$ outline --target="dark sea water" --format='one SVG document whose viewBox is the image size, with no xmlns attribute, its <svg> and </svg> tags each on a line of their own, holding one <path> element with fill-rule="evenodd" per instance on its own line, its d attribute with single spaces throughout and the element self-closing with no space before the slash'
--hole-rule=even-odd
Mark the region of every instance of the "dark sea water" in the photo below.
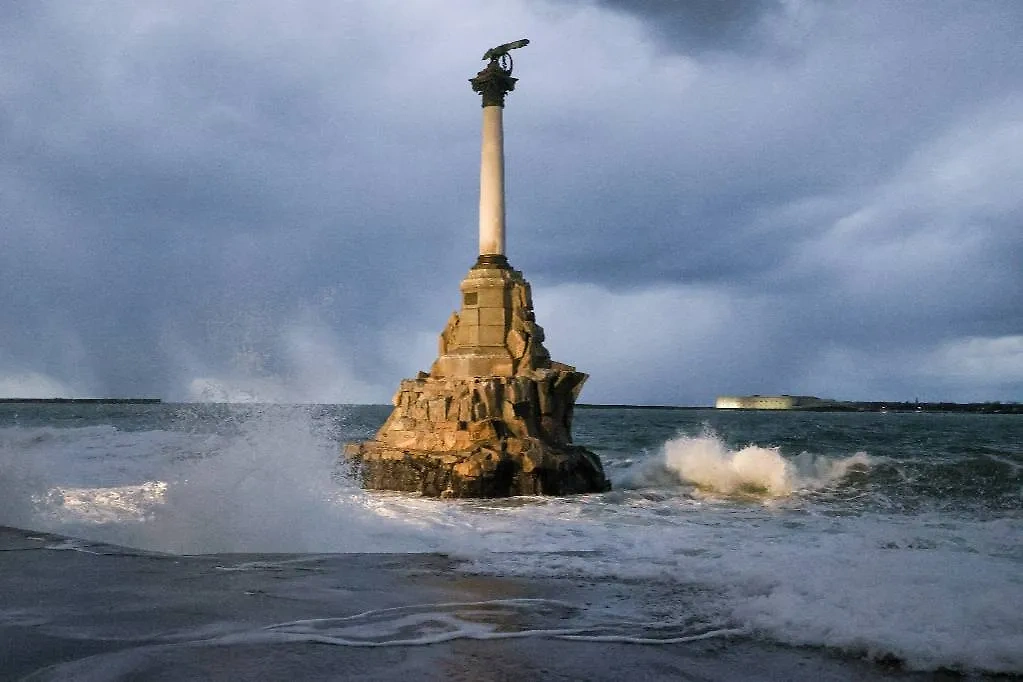
<svg viewBox="0 0 1023 682">
<path fill-rule="evenodd" d="M 0 562 L 0 680 L 39 671 L 35 679 L 184 679 L 182 646 L 207 652 L 288 642 L 305 664 L 343 648 L 351 666 L 358 647 L 405 651 L 399 662 L 413 672 L 453 642 L 472 643 L 474 655 L 498 657 L 515 646 L 562 660 L 625 649 L 649 679 L 669 675 L 661 656 L 694 655 L 679 670 L 703 670 L 701 679 L 742 679 L 749 659 L 776 666 L 776 677 L 849 679 L 940 671 L 1023 674 L 1023 418 L 1014 415 L 809 413 L 615 409 L 577 410 L 575 440 L 599 453 L 615 488 L 606 494 L 559 498 L 447 501 L 362 491 L 336 462 L 340 442 L 370 436 L 388 414 L 387 407 L 186 405 L 0 405 L 0 525 L 30 530 L 9 535 Z M 156 576 L 165 589 L 151 603 L 132 606 L 147 634 L 129 663 L 120 639 L 97 627 L 90 608 L 40 594 L 87 594 L 110 581 L 143 585 Z M 287 612 L 226 602 L 205 617 L 179 623 L 166 614 L 166 599 L 211 585 L 225 571 L 241 571 L 250 582 L 240 594 L 274 595 L 307 581 Z M 458 579 L 443 589 L 482 590 L 484 596 L 470 602 L 422 602 L 440 582 Z M 202 674 L 217 679 L 274 679 L 285 668 L 264 667 L 240 675 L 219 663 Z M 141 650 L 171 666 L 165 678 L 140 665 Z M 152 555 L 111 549 L 100 542 L 178 557 L 154 569 Z M 373 574 L 384 584 L 400 571 L 399 587 L 371 590 Z M 95 570 L 100 555 L 106 568 L 84 583 L 73 577 Z M 34 572 L 38 582 L 11 583 Z"/>
</svg>

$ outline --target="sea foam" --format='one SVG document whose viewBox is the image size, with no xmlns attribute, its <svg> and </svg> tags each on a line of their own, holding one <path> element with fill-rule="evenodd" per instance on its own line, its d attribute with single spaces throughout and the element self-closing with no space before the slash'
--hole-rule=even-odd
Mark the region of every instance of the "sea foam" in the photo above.
<svg viewBox="0 0 1023 682">
<path fill-rule="evenodd" d="M 806 453 L 792 459 L 784 458 L 779 447 L 765 447 L 753 444 L 734 450 L 729 448 L 721 438 L 711 431 L 697 436 L 682 435 L 665 443 L 663 447 L 663 466 L 677 476 L 679 481 L 695 485 L 700 491 L 730 495 L 757 495 L 782 498 L 799 490 L 822 488 L 841 480 L 854 468 L 864 468 L 870 466 L 870 458 L 862 451 L 847 457 L 834 458 Z"/>
</svg>

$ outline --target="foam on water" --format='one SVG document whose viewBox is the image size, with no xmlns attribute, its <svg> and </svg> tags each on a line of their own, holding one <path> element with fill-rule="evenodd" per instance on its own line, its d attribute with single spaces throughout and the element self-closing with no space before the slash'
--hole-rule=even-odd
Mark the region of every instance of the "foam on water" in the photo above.
<svg viewBox="0 0 1023 682">
<path fill-rule="evenodd" d="M 708 494 L 784 497 L 801 490 L 811 490 L 823 488 L 842 480 L 851 470 L 868 468 L 872 460 L 863 451 L 844 458 L 832 458 L 806 453 L 792 459 L 785 459 L 779 447 L 764 447 L 751 444 L 736 450 L 729 449 L 723 440 L 712 431 L 705 430 L 698 436 L 681 435 L 666 442 L 663 447 L 663 462 L 652 462 L 639 480 L 648 484 L 680 483 L 693 485 L 699 490 Z M 669 472 L 675 479 L 659 475 L 661 471 Z"/>
<path fill-rule="evenodd" d="M 115 523 L 141 520 L 153 513 L 156 508 L 165 503 L 167 485 L 166 481 L 146 481 L 140 484 L 104 487 L 68 488 L 55 487 L 49 490 L 45 499 L 38 497 L 33 498 L 34 503 L 47 509 L 49 514 L 67 519 L 96 523 Z"/>
<path fill-rule="evenodd" d="M 594 547 L 592 552 L 477 553 L 472 555 L 475 569 L 488 574 L 567 577 L 604 582 L 642 580 L 686 589 L 668 589 L 667 613 L 686 613 L 787 643 L 830 646 L 871 657 L 896 656 L 914 669 L 946 667 L 1008 672 L 1023 670 L 1023 618 L 1017 606 L 1021 592 L 1020 522 L 1006 520 L 949 522 L 938 515 L 895 519 L 884 515 L 828 516 L 815 513 L 794 520 L 787 514 L 705 507 L 663 516 L 660 523 L 638 524 L 625 513 L 592 524 L 582 514 L 553 514 L 560 522 L 556 532 L 545 532 L 544 519 L 552 513 L 540 513 L 516 520 L 557 547 Z M 502 545 L 522 541 L 506 527 Z"/>
<path fill-rule="evenodd" d="M 111 427 L 0 429 L 0 522 L 176 553 L 237 552 L 448 552 L 466 561 L 463 570 L 494 575 L 567 577 L 665 586 L 666 599 L 638 607 L 630 622 L 667 625 L 686 619 L 703 629 L 675 633 L 680 638 L 711 632 L 742 632 L 786 643 L 827 646 L 870 656 L 897 656 L 916 669 L 950 668 L 1023 673 L 1023 547 L 1023 522 L 1018 515 L 984 518 L 937 513 L 890 514 L 882 504 L 869 508 L 843 506 L 827 496 L 829 490 L 847 485 L 850 473 L 870 470 L 876 459 L 861 453 L 829 458 L 810 453 L 786 458 L 777 448 L 754 445 L 734 449 L 710 432 L 674 437 L 645 459 L 637 454 L 633 474 L 611 493 L 564 498 L 446 501 L 364 491 L 335 470 L 339 432 L 313 420 L 306 410 L 255 411 L 222 432 L 119 431 Z M 348 645 L 367 631 L 376 642 L 398 642 L 406 631 L 422 643 L 434 636 L 493 636 L 493 631 L 472 631 L 466 619 L 436 609 L 370 625 L 370 621 L 332 621 L 327 629 L 308 623 L 282 624 L 272 636 L 327 637 Z M 614 630 L 557 633 L 564 637 L 653 638 L 644 629 Z"/>
<path fill-rule="evenodd" d="M 358 503 L 368 495 L 342 476 L 334 476 L 338 442 L 313 422 L 303 408 L 252 411 L 221 433 L 164 431 L 121 431 L 104 425 L 62 429 L 13 427 L 0 430 L 0 522 L 159 551 L 182 553 L 238 552 L 393 551 L 433 551 L 429 536 L 377 514 L 372 506 Z"/>
<path fill-rule="evenodd" d="M 537 637 L 583 641 L 653 644 L 681 643 L 742 634 L 740 630 L 716 629 L 684 619 L 671 623 L 658 622 L 650 623 L 630 621 L 615 617 L 594 617 L 573 604 L 550 599 L 519 598 L 509 599 L 418 605 L 374 610 L 340 618 L 325 618 L 274 624 L 254 633 L 228 635 L 223 641 L 241 641 L 285 639 L 355 647 L 378 647 L 422 645 L 460 639 L 484 640 Z M 546 624 L 560 620 L 573 622 L 572 627 L 553 628 Z"/>
</svg>

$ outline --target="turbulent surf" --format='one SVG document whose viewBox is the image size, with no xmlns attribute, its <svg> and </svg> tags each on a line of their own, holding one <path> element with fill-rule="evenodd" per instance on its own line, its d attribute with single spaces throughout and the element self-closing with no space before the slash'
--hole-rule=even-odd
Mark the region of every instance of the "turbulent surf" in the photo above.
<svg viewBox="0 0 1023 682">
<path fill-rule="evenodd" d="M 224 627 L 216 642 L 321 641 L 350 647 L 424 645 L 459 638 L 494 640 L 528 638 L 611 646 L 629 642 L 677 647 L 719 639 L 790 652 L 793 661 L 809 650 L 912 669 L 1023 674 L 1023 543 L 1023 421 L 1011 415 L 773 413 L 610 409 L 578 411 L 576 440 L 599 453 L 615 489 L 608 493 L 561 498 L 450 501 L 362 491 L 337 461 L 340 443 L 369 436 L 386 415 L 386 408 L 330 406 L 236 406 L 194 404 L 117 406 L 0 405 L 0 524 L 75 540 L 38 541 L 51 552 L 117 546 L 177 556 L 259 554 L 250 561 L 221 562 L 223 572 L 258 571 L 264 576 L 341 554 L 388 553 L 399 560 L 445 555 L 443 574 L 467 579 L 517 579 L 533 586 L 590 584 L 604 602 L 564 602 L 549 596 L 375 608 L 323 618 L 300 612 L 253 630 Z M 0 633 L 28 620 L 68 628 L 59 609 L 28 614 L 0 603 Z M 18 569 L 18 552 L 2 552 L 5 572 Z M 266 555 L 291 552 L 288 565 Z"/>
</svg>

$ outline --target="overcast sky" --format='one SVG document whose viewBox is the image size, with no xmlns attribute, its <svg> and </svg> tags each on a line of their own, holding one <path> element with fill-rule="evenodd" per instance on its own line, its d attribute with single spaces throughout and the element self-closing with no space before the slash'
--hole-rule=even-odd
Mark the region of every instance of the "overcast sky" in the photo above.
<svg viewBox="0 0 1023 682">
<path fill-rule="evenodd" d="M 480 103 L 468 84 L 486 48 L 525 36 L 533 43 L 514 55 L 518 84 L 505 109 L 509 259 L 533 284 L 537 315 L 554 357 L 591 374 L 583 402 L 711 405 L 719 393 L 791 393 L 844 399 L 1023 400 L 1023 3 L 1017 1 L 597 0 L 394 0 L 98 1 L 0 2 L 0 396 L 157 396 L 169 400 L 257 398 L 270 401 L 386 402 L 401 379 L 430 366 L 444 321 L 459 303 L 458 284 L 476 257 Z"/>
</svg>

